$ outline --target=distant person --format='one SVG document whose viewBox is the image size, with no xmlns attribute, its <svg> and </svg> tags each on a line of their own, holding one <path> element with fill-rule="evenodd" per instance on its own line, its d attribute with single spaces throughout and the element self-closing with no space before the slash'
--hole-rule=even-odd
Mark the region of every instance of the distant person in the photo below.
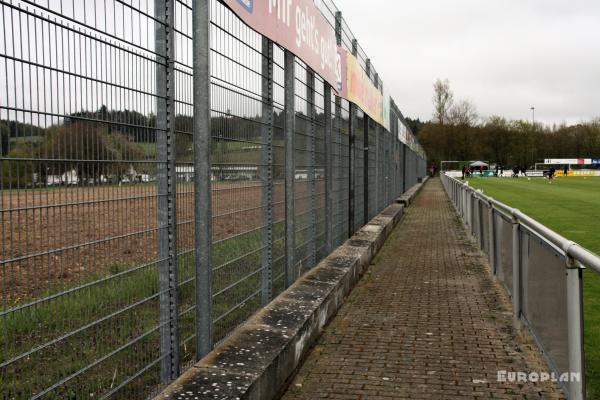
<svg viewBox="0 0 600 400">
<path fill-rule="evenodd" d="M 500 169 L 500 175 L 503 176 L 504 174 L 504 166 L 501 166 Z"/>
<path fill-rule="evenodd" d="M 549 181 L 551 182 L 554 178 L 555 173 L 556 171 L 554 167 L 551 167 L 549 171 Z"/>
<path fill-rule="evenodd" d="M 466 179 L 465 178 L 466 172 L 466 166 L 463 166 L 462 171 L 462 180 Z"/>
<path fill-rule="evenodd" d="M 521 170 L 521 174 L 526 177 L 527 175 L 527 171 L 525 167 L 522 167 Z"/>
<path fill-rule="evenodd" d="M 569 175 L 568 174 L 569 166 L 567 165 L 565 165 L 563 170 L 563 174 L 565 177 Z"/>
<path fill-rule="evenodd" d="M 519 167 L 518 166 L 514 166 L 513 169 L 513 176 L 514 178 L 518 178 L 519 171 Z"/>
<path fill-rule="evenodd" d="M 499 175 L 499 167 L 496 163 L 495 170 L 495 176 L 498 177 Z"/>
</svg>

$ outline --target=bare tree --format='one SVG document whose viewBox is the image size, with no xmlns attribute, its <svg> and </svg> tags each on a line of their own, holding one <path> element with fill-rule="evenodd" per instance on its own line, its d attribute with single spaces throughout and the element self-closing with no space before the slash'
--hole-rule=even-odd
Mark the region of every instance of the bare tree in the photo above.
<svg viewBox="0 0 600 400">
<path fill-rule="evenodd" d="M 472 102 L 466 100 L 462 100 L 452 106 L 448 113 L 448 120 L 451 124 L 455 125 L 464 126 L 473 126 L 477 123 L 478 115 L 475 107 Z"/>
<path fill-rule="evenodd" d="M 450 84 L 448 79 L 443 80 L 437 79 L 433 86 L 434 90 L 433 100 L 434 110 L 434 121 L 442 125 L 448 122 L 448 118 L 449 112 L 452 107 L 453 103 L 453 94 L 450 88 Z"/>
</svg>

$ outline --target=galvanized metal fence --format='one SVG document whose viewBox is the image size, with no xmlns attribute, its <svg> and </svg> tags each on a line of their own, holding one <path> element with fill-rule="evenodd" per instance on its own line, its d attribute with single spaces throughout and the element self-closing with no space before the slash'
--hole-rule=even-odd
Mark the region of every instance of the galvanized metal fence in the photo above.
<svg viewBox="0 0 600 400">
<path fill-rule="evenodd" d="M 442 182 L 450 198 L 472 235 L 488 258 L 493 275 L 502 283 L 512 300 L 514 325 L 519 328 L 524 325 L 531 333 L 558 381 L 563 387 L 569 399 L 585 399 L 585 372 L 583 340 L 582 271 L 584 266 L 600 274 L 600 257 L 561 236 L 517 210 L 484 195 L 461 181 L 441 174 Z"/>
<path fill-rule="evenodd" d="M 322 259 L 425 173 L 426 160 L 398 138 L 406 130 L 400 110 L 392 106 L 389 131 L 376 123 L 355 105 L 333 94 L 327 82 L 289 52 L 246 26 L 222 2 L 182 0 L 0 0 L 0 397 L 66 399 L 99 398 L 148 398 L 162 389 L 239 325 Z M 333 3 L 324 0 L 321 9 L 338 34 L 338 42 L 356 55 L 376 86 L 382 83 Z"/>
</svg>

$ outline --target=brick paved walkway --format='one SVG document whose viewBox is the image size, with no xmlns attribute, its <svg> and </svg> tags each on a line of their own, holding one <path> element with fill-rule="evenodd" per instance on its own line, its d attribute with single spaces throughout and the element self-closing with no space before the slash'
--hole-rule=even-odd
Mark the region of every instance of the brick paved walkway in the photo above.
<svg viewBox="0 0 600 400">
<path fill-rule="evenodd" d="M 512 326 L 509 301 L 497 284 L 493 283 L 482 258 L 476 249 L 466 238 L 465 232 L 444 192 L 438 178 L 428 182 L 372 265 L 320 339 L 282 399 L 289 400 L 327 398 L 338 399 L 512 399 L 534 399 L 563 398 L 558 388 L 552 384 L 497 383 L 497 371 L 548 371 L 534 347 L 525 343 L 526 338 L 518 339 Z"/>
</svg>

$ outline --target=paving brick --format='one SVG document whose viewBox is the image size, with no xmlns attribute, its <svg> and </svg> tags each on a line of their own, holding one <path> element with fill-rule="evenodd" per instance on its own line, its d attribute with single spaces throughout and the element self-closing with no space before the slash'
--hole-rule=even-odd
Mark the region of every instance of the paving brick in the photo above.
<svg viewBox="0 0 600 400">
<path fill-rule="evenodd" d="M 365 400 L 374 399 L 560 399 L 565 397 L 557 385 L 549 382 L 521 384 L 497 381 L 497 370 L 524 371 L 548 370 L 536 348 L 522 339 L 512 326 L 510 303 L 502 289 L 491 279 L 486 261 L 468 238 L 438 179 L 428 181 L 365 274 L 322 336 L 284 395 L 283 400 L 307 400 L 317 398 Z"/>
</svg>

